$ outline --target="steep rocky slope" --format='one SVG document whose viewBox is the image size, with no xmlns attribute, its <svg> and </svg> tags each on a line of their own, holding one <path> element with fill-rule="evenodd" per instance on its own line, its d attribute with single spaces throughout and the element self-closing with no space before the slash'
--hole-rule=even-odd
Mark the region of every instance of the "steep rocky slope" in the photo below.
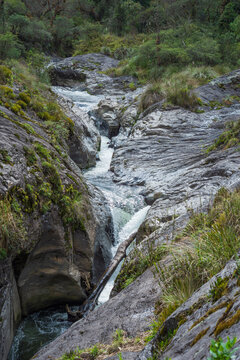
<svg viewBox="0 0 240 360">
<path fill-rule="evenodd" d="M 197 211 L 205 212 L 213 200 L 214 196 L 221 187 L 234 189 L 239 187 L 240 157 L 236 146 L 225 149 L 221 148 L 210 152 L 204 151 L 221 135 L 227 122 L 235 122 L 240 118 L 239 91 L 240 72 L 237 71 L 195 91 L 203 101 L 201 112 L 197 113 L 171 106 L 163 108 L 161 103 L 150 108 L 137 119 L 135 103 L 121 112 L 121 100 L 118 101 L 117 115 L 122 126 L 119 137 L 113 140 L 115 147 L 111 168 L 115 181 L 139 188 L 148 203 L 152 205 L 146 219 L 137 236 L 139 247 L 143 252 L 152 247 L 173 239 L 187 223 L 191 214 Z M 131 337 L 147 329 L 147 321 L 151 322 L 155 302 L 161 292 L 154 277 L 147 270 L 144 274 L 102 306 L 75 324 L 64 334 L 39 352 L 35 358 L 40 360 L 55 359 L 78 346 L 86 347 L 98 342 L 111 343 L 110 335 L 117 328 L 123 328 Z M 169 355 L 173 360 L 187 358 L 204 359 L 208 351 L 209 339 L 213 337 L 214 328 L 224 312 L 226 316 L 232 317 L 236 311 L 239 299 L 238 286 L 234 277 L 229 276 L 229 289 L 226 299 L 221 297 L 218 304 L 223 303 L 216 311 L 210 311 L 214 319 L 206 317 L 207 321 L 211 322 L 211 330 L 208 323 L 200 322 L 188 332 L 194 322 L 216 306 L 207 302 L 199 304 L 192 312 L 188 311 L 194 303 L 198 303 L 201 294 L 209 292 L 210 282 L 205 285 L 174 313 L 168 318 L 156 338 L 146 348 L 139 358 L 144 359 L 152 357 L 159 342 L 167 340 L 160 335 L 175 330 L 179 325 L 178 313 L 186 310 L 188 316 L 178 330 L 164 353 L 159 353 L 158 357 L 163 360 Z M 232 337 L 237 334 L 238 322 L 221 335 L 225 338 L 227 334 Z M 226 310 L 225 299 L 235 300 L 234 305 Z M 233 272 L 234 265 L 232 261 L 223 272 Z M 123 354 L 124 359 L 136 358 L 139 354 Z M 196 337 L 200 334 L 201 341 L 198 345 Z M 100 115 L 105 115 L 101 106 Z M 128 138 L 123 137 L 127 132 Z M 222 272 L 219 276 L 225 276 Z"/>
<path fill-rule="evenodd" d="M 103 194 L 85 181 L 77 164 L 82 168 L 95 163 L 97 150 L 99 146 L 99 134 L 88 116 L 75 109 L 63 100 L 61 102 L 66 111 L 72 118 L 67 117 L 57 104 L 55 95 L 45 86 L 40 91 L 32 85 L 36 80 L 29 75 L 19 79 L 17 74 L 2 66 L 8 77 L 1 79 L 0 94 L 0 215 L 0 289 L 1 293 L 0 314 L 0 358 L 6 359 L 16 326 L 21 318 L 21 311 L 24 315 L 52 305 L 70 303 L 80 303 L 86 299 L 94 281 L 103 273 L 111 258 L 112 232 L 112 220 L 111 213 Z M 75 157 L 76 148 L 78 152 L 78 160 Z"/>
</svg>

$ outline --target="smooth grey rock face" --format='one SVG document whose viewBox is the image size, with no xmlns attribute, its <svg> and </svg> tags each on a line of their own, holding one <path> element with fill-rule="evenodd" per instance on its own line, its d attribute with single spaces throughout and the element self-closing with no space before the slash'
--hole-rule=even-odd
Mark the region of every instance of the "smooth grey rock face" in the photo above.
<svg viewBox="0 0 240 360">
<path fill-rule="evenodd" d="M 37 244 L 31 252 L 23 269 L 18 280 L 18 284 L 22 306 L 23 315 L 60 303 L 69 302 L 82 302 L 86 299 L 86 295 L 80 284 L 81 277 L 80 272 L 82 270 L 89 271 L 91 260 L 92 253 L 89 249 L 89 244 L 85 240 L 85 254 L 83 254 L 84 247 L 81 243 L 77 249 L 75 243 L 75 239 L 73 240 L 75 257 L 81 251 L 81 258 L 77 258 L 72 264 L 68 261 L 66 249 L 65 233 L 61 219 L 56 208 L 49 213 L 46 214 L 42 220 L 40 235 Z M 83 241 L 85 234 L 77 237 Z M 86 265 L 85 259 L 88 254 L 88 261 Z"/>
<path fill-rule="evenodd" d="M 21 306 L 16 283 L 11 263 L 9 260 L 0 260 L 0 357 L 2 360 L 6 360 L 9 352 L 16 328 L 21 320 Z"/>
<path fill-rule="evenodd" d="M 224 75 L 213 80 L 208 84 L 200 87 L 193 91 L 206 103 L 208 103 L 212 101 L 215 102 L 222 102 L 222 100 L 225 100 L 229 98 L 229 96 L 239 96 L 239 87 L 238 87 L 240 80 L 240 71 L 239 69 L 234 71 L 227 75 Z M 216 104 L 216 106 L 218 105 L 220 104 Z"/>
<path fill-rule="evenodd" d="M 111 343 L 113 339 L 113 335 L 117 329 L 122 329 L 126 331 L 128 336 L 135 336 L 139 333 L 149 329 L 149 325 L 154 314 L 154 304 L 157 300 L 160 294 L 160 290 L 156 280 L 149 269 L 144 274 L 120 293 L 109 301 L 93 311 L 85 318 L 72 325 L 66 332 L 50 344 L 45 347 L 36 355 L 35 359 L 40 360 L 46 360 L 52 357 L 57 358 L 66 352 L 71 350 L 75 350 L 78 346 L 83 349 L 91 346 L 97 343 Z"/>
<path fill-rule="evenodd" d="M 138 241 L 151 234 L 151 238 L 155 237 L 156 241 L 162 238 L 162 232 L 171 220 L 175 228 L 181 217 L 186 217 L 189 212 L 205 210 L 220 187 L 229 187 L 239 179 L 240 158 L 236 148 L 215 151 L 206 155 L 205 150 L 222 132 L 225 125 L 228 121 L 233 121 L 240 117 L 240 104 L 235 104 L 230 107 L 209 111 L 202 114 L 197 114 L 180 108 L 166 111 L 162 110 L 155 111 L 138 120 L 130 133 L 129 137 L 116 146 L 111 165 L 115 181 L 133 186 L 142 187 L 142 193 L 145 197 L 147 204 L 153 204 L 138 235 Z M 169 234 L 170 238 L 175 234 Z"/>
</svg>

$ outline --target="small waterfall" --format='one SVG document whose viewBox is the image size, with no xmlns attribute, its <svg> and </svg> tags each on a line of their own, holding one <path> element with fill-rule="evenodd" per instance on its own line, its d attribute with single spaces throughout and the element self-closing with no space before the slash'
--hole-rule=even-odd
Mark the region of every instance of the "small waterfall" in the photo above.
<svg viewBox="0 0 240 360">
<path fill-rule="evenodd" d="M 112 249 L 113 256 L 114 256 L 120 243 L 129 238 L 130 235 L 137 231 L 140 226 L 144 220 L 148 211 L 150 208 L 150 206 L 147 206 L 135 213 L 122 229 L 119 234 L 118 238 L 118 242 Z M 109 299 L 111 291 L 113 288 L 115 280 L 120 271 L 123 262 L 121 262 L 113 274 L 104 288 L 98 300 L 99 304 L 103 304 L 104 303 Z"/>
</svg>

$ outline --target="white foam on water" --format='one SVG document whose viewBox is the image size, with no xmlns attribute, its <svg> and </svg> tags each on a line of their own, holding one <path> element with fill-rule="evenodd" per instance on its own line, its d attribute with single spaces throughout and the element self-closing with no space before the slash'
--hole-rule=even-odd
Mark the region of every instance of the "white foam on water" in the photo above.
<svg viewBox="0 0 240 360">
<path fill-rule="evenodd" d="M 99 159 L 96 164 L 96 166 L 90 169 L 84 173 L 84 175 L 87 179 L 91 179 L 92 177 L 96 177 L 106 175 L 109 170 L 113 154 L 114 149 L 109 147 L 109 140 L 110 139 L 105 136 L 101 136 L 101 148 L 99 154 Z"/>
<path fill-rule="evenodd" d="M 150 207 L 151 206 L 146 206 L 133 215 L 132 217 L 122 229 L 119 234 L 118 238 L 118 242 L 112 249 L 113 256 L 116 254 L 119 244 L 128 239 L 133 233 L 137 231 L 144 220 Z M 109 300 L 110 294 L 112 289 L 114 285 L 115 280 L 121 268 L 122 264 L 122 262 L 121 262 L 113 274 L 104 288 L 98 300 L 99 304 L 102 304 Z"/>
<path fill-rule="evenodd" d="M 65 87 L 61 87 L 55 86 L 56 87 L 52 87 L 53 91 L 57 93 L 59 95 L 69 99 L 76 105 L 83 109 L 84 110 L 88 111 L 93 109 L 99 102 L 104 97 L 100 95 L 92 95 L 90 94 L 86 91 L 76 90 L 69 88 Z"/>
</svg>

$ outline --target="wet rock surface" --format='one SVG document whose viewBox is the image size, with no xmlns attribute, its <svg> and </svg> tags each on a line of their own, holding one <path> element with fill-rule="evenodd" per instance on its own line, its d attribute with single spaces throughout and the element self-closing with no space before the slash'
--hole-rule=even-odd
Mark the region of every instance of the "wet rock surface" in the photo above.
<svg viewBox="0 0 240 360">
<path fill-rule="evenodd" d="M 96 96 L 101 96 L 102 98 L 97 107 L 90 112 L 100 133 L 112 138 L 118 135 L 120 128 L 124 138 L 128 135 L 129 129 L 137 119 L 137 99 L 144 89 L 138 86 L 136 79 L 130 76 L 112 77 L 103 73 L 117 66 L 119 61 L 101 54 L 86 54 L 60 60 L 55 60 L 49 67 L 50 76 L 54 85 L 70 88 L 77 91 L 86 91 L 90 94 Z M 73 154 L 73 158 L 78 164 L 77 153 L 78 146 L 74 142 L 70 148 L 70 155 Z M 82 138 L 88 142 L 89 134 L 84 130 Z M 89 166 L 93 166 L 94 162 L 89 155 Z M 76 113 L 76 106 L 72 109 Z M 90 134 L 94 133 L 94 129 Z"/>
</svg>

